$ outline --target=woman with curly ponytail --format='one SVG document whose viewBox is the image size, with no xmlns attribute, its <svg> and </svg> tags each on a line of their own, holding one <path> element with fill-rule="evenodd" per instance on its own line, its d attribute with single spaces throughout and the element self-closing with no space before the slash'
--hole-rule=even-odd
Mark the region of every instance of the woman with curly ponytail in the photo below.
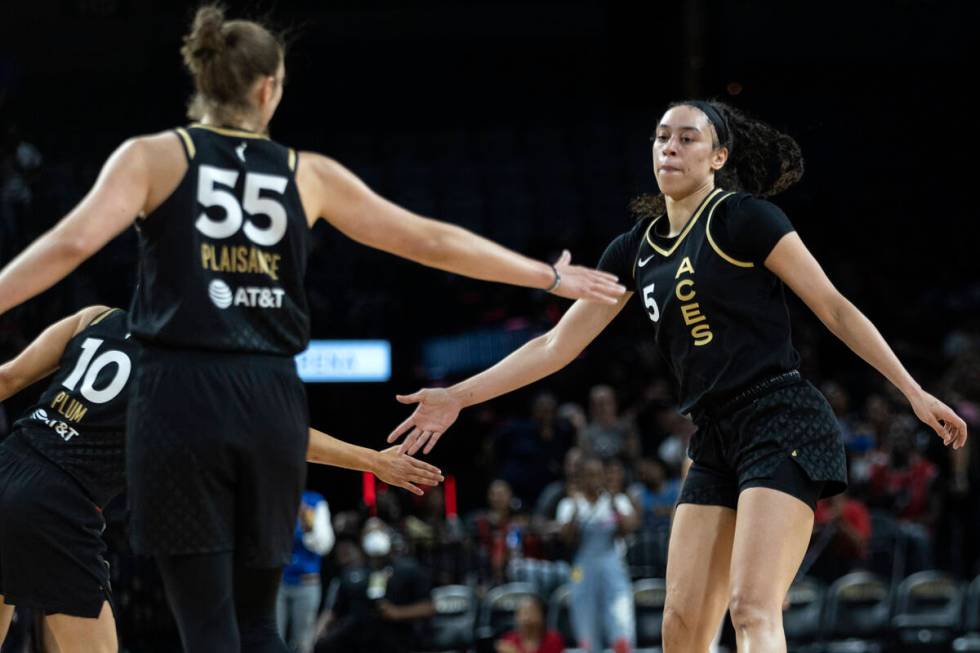
<svg viewBox="0 0 980 653">
<path fill-rule="evenodd" d="M 553 264 L 527 258 L 454 225 L 416 215 L 378 196 L 341 164 L 315 152 L 301 152 L 270 140 L 267 129 L 283 96 L 285 51 L 282 40 L 256 21 L 226 19 L 222 7 L 208 4 L 197 11 L 180 53 L 196 87 L 188 112 L 194 124 L 128 140 L 107 161 L 93 189 L 75 209 L 0 272 L 0 314 L 49 288 L 135 222 L 140 240 L 139 280 L 127 327 L 141 349 L 139 365 L 134 367 L 127 416 L 126 462 L 133 548 L 156 559 L 187 653 L 287 651 L 276 629 L 275 606 L 283 566 L 290 561 L 308 458 L 369 471 L 421 495 L 414 483 L 434 484 L 442 480 L 437 469 L 392 450 L 371 453 L 309 430 L 306 394 L 293 357 L 306 348 L 311 332 L 304 283 L 312 227 L 321 218 L 355 241 L 430 266 L 476 278 L 540 289 L 569 298 L 614 305 L 626 292 L 613 275 L 572 265 L 567 251 Z M 91 637 L 72 637 L 81 651 L 111 650 L 113 639 L 97 646 Z M 107 591 L 93 574 L 85 599 L 98 602 Z M 104 632 L 114 632 L 107 606 L 98 624 Z M 92 620 L 79 613 L 78 632 L 93 632 Z M 56 593 L 52 610 L 65 611 L 63 597 Z M 9 620 L 10 611 L 0 608 L 0 631 Z"/>
<path fill-rule="evenodd" d="M 783 212 L 768 200 L 802 178 L 803 164 L 799 146 L 791 137 L 718 101 L 686 101 L 672 104 L 658 122 L 652 141 L 653 173 L 662 193 L 638 198 L 631 205 L 639 221 L 609 245 L 598 266 L 627 280 L 639 295 L 657 345 L 674 375 L 682 413 L 689 413 L 699 427 L 687 451 L 693 463 L 683 485 L 670 536 L 663 635 L 664 653 L 706 651 L 728 607 L 741 651 L 786 651 L 780 608 L 810 541 L 816 500 L 843 492 L 847 484 L 843 439 L 828 402 L 798 371 L 799 357 L 792 344 L 784 286 L 795 292 L 831 331 L 904 393 L 917 417 L 936 431 L 947 446 L 962 447 L 967 436 L 964 420 L 916 383 L 869 320 L 834 288 Z M 389 442 L 412 430 L 403 446 L 411 454 L 424 445 L 427 453 L 464 408 L 528 384 L 566 366 L 616 317 L 633 292 L 611 307 L 576 303 L 550 332 L 528 343 L 497 365 L 448 389 L 424 389 L 398 400 L 420 405 L 389 437 Z M 581 637 L 586 650 L 599 651 L 603 642 Z"/>
</svg>

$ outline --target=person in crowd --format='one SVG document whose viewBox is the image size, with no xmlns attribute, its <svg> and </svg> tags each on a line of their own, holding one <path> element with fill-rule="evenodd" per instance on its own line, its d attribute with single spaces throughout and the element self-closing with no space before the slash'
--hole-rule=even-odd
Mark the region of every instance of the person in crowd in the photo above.
<svg viewBox="0 0 980 653">
<path fill-rule="evenodd" d="M 524 554 L 528 532 L 528 519 L 515 510 L 513 494 L 508 483 L 500 478 L 490 483 L 487 492 L 488 508 L 475 514 L 470 521 L 469 528 L 476 551 L 480 577 L 493 585 L 505 582 L 507 565 L 513 557 L 519 557 Z"/>
<path fill-rule="evenodd" d="M 580 647 L 591 653 L 600 653 L 604 648 L 606 636 L 616 653 L 626 653 L 632 649 L 635 637 L 633 606 L 630 580 L 623 558 L 620 538 L 636 529 L 640 521 L 628 497 L 623 494 L 612 494 L 605 488 L 605 472 L 602 460 L 593 456 L 582 459 L 580 475 L 580 491 L 573 496 L 564 498 L 559 505 L 557 519 L 562 526 L 561 534 L 573 552 L 571 613 L 574 630 Z"/>
<path fill-rule="evenodd" d="M 595 385 L 589 392 L 589 409 L 590 419 L 582 434 L 579 444 L 585 454 L 598 456 L 604 460 L 617 456 L 623 455 L 633 458 L 638 457 L 640 451 L 638 436 L 633 425 L 619 416 L 616 394 L 612 387 L 605 385 Z"/>
<path fill-rule="evenodd" d="M 807 557 L 813 560 L 812 565 L 807 573 L 829 584 L 841 576 L 856 569 L 866 560 L 868 543 L 872 535 L 870 513 L 864 503 L 845 492 L 818 502 L 815 511 L 813 535 Z"/>
<path fill-rule="evenodd" d="M 329 507 L 325 498 L 319 493 L 307 490 L 303 494 L 295 532 L 292 559 L 285 568 L 279 592 L 277 617 L 280 634 L 294 653 L 308 653 L 312 652 L 315 636 L 315 626 L 322 596 L 321 566 L 322 558 L 328 554 L 334 545 L 335 537 L 331 522 Z"/>
<path fill-rule="evenodd" d="M 667 478 L 664 466 L 654 458 L 642 458 L 637 465 L 638 480 L 629 487 L 629 494 L 641 514 L 643 529 L 649 531 L 669 530 L 672 513 L 678 499 L 680 490 L 680 480 L 676 478 Z"/>
<path fill-rule="evenodd" d="M 515 629 L 504 634 L 495 644 L 496 653 L 563 653 L 565 649 L 560 633 L 546 628 L 545 621 L 545 608 L 542 600 L 536 596 L 529 596 L 521 601 L 515 615 Z"/>
<path fill-rule="evenodd" d="M 430 585 L 427 575 L 410 555 L 393 556 L 393 539 L 391 529 L 379 518 L 371 518 L 364 524 L 360 551 L 356 547 L 344 549 L 344 567 L 319 629 L 324 633 L 316 645 L 317 653 L 408 653 L 416 649 L 423 637 L 427 622 L 435 612 L 430 595 Z"/>
<path fill-rule="evenodd" d="M 563 477 L 548 484 L 540 494 L 534 510 L 535 516 L 547 520 L 553 519 L 558 505 L 562 498 L 573 495 L 576 490 L 577 473 L 582 457 L 582 450 L 577 447 L 572 447 L 566 452 L 563 462 Z"/>
</svg>

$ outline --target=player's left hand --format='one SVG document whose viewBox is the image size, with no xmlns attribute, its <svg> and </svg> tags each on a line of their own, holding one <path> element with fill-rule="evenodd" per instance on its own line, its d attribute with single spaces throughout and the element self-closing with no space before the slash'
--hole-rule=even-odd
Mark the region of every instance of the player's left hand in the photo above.
<svg viewBox="0 0 980 653">
<path fill-rule="evenodd" d="M 966 443 L 967 435 L 967 427 L 965 421 L 956 414 L 951 408 L 928 392 L 922 391 L 908 399 L 916 416 L 924 423 L 930 426 L 944 441 L 947 446 L 952 445 L 954 449 L 959 449 Z"/>
</svg>

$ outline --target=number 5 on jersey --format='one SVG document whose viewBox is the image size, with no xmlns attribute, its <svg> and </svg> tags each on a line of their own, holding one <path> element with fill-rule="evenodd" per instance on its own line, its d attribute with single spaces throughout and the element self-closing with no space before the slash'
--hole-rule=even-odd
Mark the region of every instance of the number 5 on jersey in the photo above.
<svg viewBox="0 0 980 653">
<path fill-rule="evenodd" d="M 206 208 L 217 206 L 224 209 L 225 215 L 223 220 L 213 220 L 203 211 L 195 224 L 198 230 L 206 236 L 216 239 L 228 238 L 242 229 L 250 241 L 261 246 L 271 246 L 277 244 L 285 234 L 287 223 L 287 213 L 282 204 L 275 199 L 260 194 L 262 190 L 283 194 L 288 184 L 287 177 L 250 172 L 245 174 L 244 195 L 241 204 L 232 192 L 217 185 L 234 188 L 239 176 L 239 171 L 201 164 L 198 174 L 198 202 Z M 269 219 L 269 225 L 262 229 L 250 220 L 243 220 L 243 209 L 251 215 L 266 215 Z"/>
<path fill-rule="evenodd" d="M 653 322 L 657 322 L 659 320 L 660 314 L 659 308 L 654 297 L 654 290 L 655 284 L 651 283 L 643 288 L 643 298 L 645 306 L 648 310 L 648 315 Z"/>
</svg>

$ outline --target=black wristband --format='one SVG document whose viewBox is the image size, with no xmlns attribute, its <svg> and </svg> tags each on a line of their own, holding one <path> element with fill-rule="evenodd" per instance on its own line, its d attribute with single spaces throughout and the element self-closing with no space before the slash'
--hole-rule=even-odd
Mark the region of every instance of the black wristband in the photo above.
<svg viewBox="0 0 980 653">
<path fill-rule="evenodd" d="M 551 286 L 544 290 L 550 293 L 556 290 L 560 286 L 561 282 L 561 277 L 559 272 L 556 266 L 552 264 L 551 267 L 554 274 L 554 280 Z"/>
</svg>

